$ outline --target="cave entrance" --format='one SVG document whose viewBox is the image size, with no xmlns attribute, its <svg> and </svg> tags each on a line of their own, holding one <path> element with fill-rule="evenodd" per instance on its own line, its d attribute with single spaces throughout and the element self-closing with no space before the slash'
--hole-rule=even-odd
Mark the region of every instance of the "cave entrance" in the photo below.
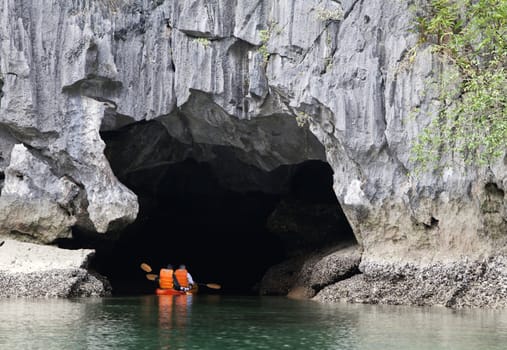
<svg viewBox="0 0 507 350">
<path fill-rule="evenodd" d="M 132 166 L 133 159 L 145 149 L 136 135 L 151 135 L 150 141 L 154 141 L 154 130 L 162 130 L 155 120 L 123 128 L 112 132 L 105 132 L 102 136 L 107 145 L 106 154 L 118 179 L 138 195 L 140 210 L 136 221 L 121 232 L 107 234 L 108 238 L 95 242 L 96 255 L 93 268 L 110 279 L 115 295 L 153 293 L 155 286 L 140 268 L 142 262 L 148 263 L 155 272 L 169 263 L 175 265 L 185 263 L 196 281 L 203 283 L 218 283 L 222 285 L 221 293 L 256 294 L 262 277 L 268 268 L 293 256 L 344 241 L 355 241 L 352 230 L 340 207 L 332 188 L 333 173 L 328 163 L 318 160 L 311 160 L 289 165 L 282 165 L 270 171 L 263 171 L 238 161 L 225 146 L 213 146 L 215 157 L 209 161 L 197 160 L 185 145 L 168 136 L 156 138 L 156 147 L 151 147 L 150 166 Z M 164 153 L 168 148 L 172 150 L 170 155 Z M 76 231 L 76 237 L 85 235 Z M 196 145 L 192 145 L 194 154 Z"/>
</svg>

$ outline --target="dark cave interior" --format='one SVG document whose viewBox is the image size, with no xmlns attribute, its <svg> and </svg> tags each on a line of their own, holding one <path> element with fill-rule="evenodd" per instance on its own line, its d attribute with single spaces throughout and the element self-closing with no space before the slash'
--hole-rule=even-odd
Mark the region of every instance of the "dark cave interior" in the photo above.
<svg viewBox="0 0 507 350">
<path fill-rule="evenodd" d="M 222 287 L 219 293 L 245 295 L 258 293 L 258 286 L 268 268 L 292 256 L 340 242 L 355 240 L 352 230 L 340 207 L 332 188 L 332 168 L 325 162 L 313 160 L 293 165 L 284 165 L 271 172 L 287 174 L 284 186 L 278 192 L 230 190 L 221 183 L 209 163 L 188 159 L 178 162 L 165 164 L 157 168 L 148 168 L 117 176 L 119 180 L 138 195 L 140 209 L 136 221 L 121 231 L 99 235 L 75 230 L 73 245 L 95 249 L 96 253 L 90 267 L 108 278 L 111 283 L 114 295 L 129 295 L 152 294 L 157 284 L 147 279 L 146 274 L 139 266 L 143 262 L 149 264 L 157 275 L 160 268 L 168 264 L 185 264 L 197 283 L 219 283 Z M 114 174 L 121 174 L 119 163 L 110 158 Z M 211 294 L 218 291 L 204 288 L 199 290 Z"/>
</svg>

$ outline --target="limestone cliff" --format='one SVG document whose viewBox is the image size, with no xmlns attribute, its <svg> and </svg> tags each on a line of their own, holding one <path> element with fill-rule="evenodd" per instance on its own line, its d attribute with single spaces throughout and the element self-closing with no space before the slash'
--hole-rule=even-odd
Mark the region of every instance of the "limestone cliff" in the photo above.
<svg viewBox="0 0 507 350">
<path fill-rule="evenodd" d="M 74 227 L 100 233 L 112 232 L 134 221 L 139 210 L 137 196 L 116 178 L 104 153 L 105 145 L 100 133 L 153 120 L 182 147 L 160 147 L 153 141 L 156 134 L 138 135 L 140 148 L 123 150 L 123 173 L 189 158 L 212 162 L 225 154 L 246 169 L 273 170 L 280 166 L 315 159 L 328 161 L 334 172 L 333 189 L 363 251 L 360 269 L 373 275 L 387 266 L 426 266 L 436 263 L 455 263 L 464 258 L 476 261 L 504 253 L 506 240 L 505 185 L 507 172 L 503 161 L 486 169 L 461 166 L 448 167 L 441 173 L 427 172 L 414 176 L 415 165 L 410 160 L 410 146 L 437 111 L 436 93 L 426 84 L 445 68 L 432 56 L 430 48 L 421 47 L 413 62 L 406 57 L 418 39 L 414 27 L 414 10 L 425 1 L 371 0 L 212 0 L 4 0 L 0 9 L 0 170 L 3 175 L 0 200 L 0 226 L 2 234 L 45 243 L 70 236 Z M 217 165 L 215 171 L 227 182 L 225 165 Z M 259 181 L 256 186 L 266 189 L 269 184 Z"/>
</svg>

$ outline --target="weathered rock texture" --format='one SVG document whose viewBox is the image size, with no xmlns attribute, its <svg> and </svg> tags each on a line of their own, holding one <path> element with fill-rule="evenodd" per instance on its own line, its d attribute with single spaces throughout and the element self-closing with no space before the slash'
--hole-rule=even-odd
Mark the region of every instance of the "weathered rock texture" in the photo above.
<svg viewBox="0 0 507 350">
<path fill-rule="evenodd" d="M 259 293 L 262 295 L 287 295 L 294 298 L 312 298 L 321 290 L 328 286 L 333 286 L 337 281 L 345 280 L 358 272 L 358 268 L 361 258 L 361 249 L 356 245 L 347 245 L 332 246 L 323 251 L 316 251 L 312 253 L 292 258 L 269 269 L 261 282 Z"/>
<path fill-rule="evenodd" d="M 90 296 L 105 296 L 111 293 L 109 284 L 100 277 L 91 273 L 87 270 L 89 261 L 95 252 L 89 249 L 71 250 L 64 250 L 53 247 L 7 240 L 0 249 L 0 297 L 67 297 Z"/>
<path fill-rule="evenodd" d="M 70 0 L 4 0 L 0 8 L 0 168 L 5 177 L 0 198 L 0 229 L 7 234 L 46 243 L 69 236 L 74 226 L 102 234 L 133 222 L 138 210 L 136 195 L 120 183 L 110 169 L 99 131 L 116 130 L 128 124 L 154 120 L 160 125 L 156 132 L 170 135 L 182 148 L 160 148 L 153 134 L 140 135 L 144 146 L 136 152 L 124 150 L 131 167 L 125 167 L 126 173 L 188 158 L 210 161 L 223 158 L 229 164 L 269 171 L 283 164 L 294 164 L 310 159 L 325 159 L 334 170 L 334 191 L 364 251 L 360 270 L 375 277 L 393 266 L 431 266 L 436 263 L 458 263 L 464 257 L 474 262 L 505 253 L 506 232 L 505 191 L 507 173 L 503 161 L 486 169 L 468 168 L 459 164 L 440 173 L 427 172 L 413 177 L 414 165 L 410 160 L 410 146 L 437 110 L 436 93 L 427 85 L 443 68 L 428 47 L 421 47 L 411 63 L 407 55 L 418 39 L 414 28 L 414 10 L 424 5 L 426 1 L 364 0 L 272 0 L 157 0 Z M 228 174 L 226 166 L 217 166 L 217 173 Z M 261 189 L 266 183 L 252 181 Z M 297 121 L 310 127 L 300 128 Z"/>
<path fill-rule="evenodd" d="M 437 263 L 422 267 L 411 264 L 401 265 L 364 266 L 364 273 L 323 288 L 314 299 L 325 302 L 334 302 L 343 301 L 359 303 L 386 304 L 393 304 L 398 305 L 405 304 L 422 306 L 437 305 L 455 308 L 476 307 L 505 308 L 507 304 L 507 278 L 505 274 L 506 267 L 506 258 L 502 256 L 476 261 L 471 261 L 464 259 L 449 264 Z"/>
</svg>

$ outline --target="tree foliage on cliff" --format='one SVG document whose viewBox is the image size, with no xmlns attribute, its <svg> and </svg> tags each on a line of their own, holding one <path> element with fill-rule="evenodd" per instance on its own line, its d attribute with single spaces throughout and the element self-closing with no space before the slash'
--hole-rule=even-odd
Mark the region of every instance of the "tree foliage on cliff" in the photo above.
<svg viewBox="0 0 507 350">
<path fill-rule="evenodd" d="M 413 149 L 415 155 L 414 159 L 424 165 L 437 163 L 443 153 L 462 159 L 468 164 L 483 165 L 502 155 L 507 149 L 507 0 L 430 0 L 426 14 L 418 18 L 418 26 L 421 43 L 430 43 L 443 59 L 447 67 L 439 80 L 440 110 L 438 117 L 423 131 Z"/>
</svg>

